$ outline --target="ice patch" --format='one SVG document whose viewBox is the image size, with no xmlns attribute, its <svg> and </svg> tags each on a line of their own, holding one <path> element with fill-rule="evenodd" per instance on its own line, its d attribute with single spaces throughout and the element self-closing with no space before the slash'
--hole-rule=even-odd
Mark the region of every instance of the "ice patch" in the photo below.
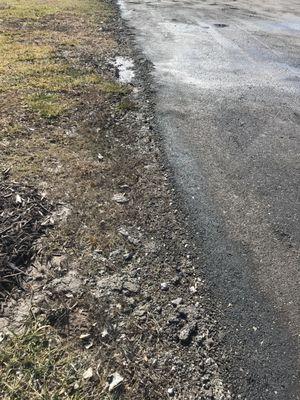
<svg viewBox="0 0 300 400">
<path fill-rule="evenodd" d="M 125 83 L 130 83 L 133 79 L 135 75 L 134 70 L 134 63 L 132 59 L 119 56 L 120 57 L 116 57 L 114 64 L 117 67 L 119 75 L 118 78 L 120 82 Z"/>
</svg>

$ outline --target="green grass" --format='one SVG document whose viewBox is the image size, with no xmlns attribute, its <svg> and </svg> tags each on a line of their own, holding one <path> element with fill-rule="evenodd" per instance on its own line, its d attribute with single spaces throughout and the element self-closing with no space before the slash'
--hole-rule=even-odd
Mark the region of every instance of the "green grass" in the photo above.
<svg viewBox="0 0 300 400">
<path fill-rule="evenodd" d="M 62 114 L 68 109 L 68 106 L 57 93 L 39 93 L 39 94 L 35 94 L 29 97 L 28 104 L 31 106 L 32 110 L 38 112 L 41 116 L 45 118 L 52 119 L 57 117 Z"/>
<path fill-rule="evenodd" d="M 94 385 L 90 381 L 83 379 L 83 373 L 89 366 L 85 357 L 79 351 L 75 351 L 58 336 L 53 328 L 36 322 L 31 325 L 21 334 L 13 334 L 2 342 L 0 346 L 0 396 L 2 400 L 36 400 L 40 399 L 49 400 L 77 400 L 87 398 L 86 393 L 91 393 L 91 385 Z"/>
<path fill-rule="evenodd" d="M 110 14 L 109 7 L 99 0 L 8 0 L 3 2 L 0 0 L 0 19 L 8 27 L 0 32 L 0 95 L 15 98 L 15 103 L 19 108 L 24 106 L 45 119 L 54 119 L 76 106 L 76 97 L 73 92 L 93 88 L 105 93 L 128 93 L 128 87 L 112 81 L 108 81 L 91 67 L 75 62 L 72 57 L 65 57 L 61 52 L 63 48 L 76 50 L 82 47 L 87 51 L 94 24 L 94 18 L 99 17 L 103 23 Z M 44 19 L 51 14 L 50 26 L 54 18 L 59 18 L 65 28 L 62 32 L 49 27 L 49 23 Z M 107 40 L 100 44 L 104 50 L 109 48 L 114 44 Z M 68 18 L 72 19 L 73 25 L 67 23 Z M 46 25 L 45 30 L 41 29 L 41 23 Z"/>
<path fill-rule="evenodd" d="M 36 20 L 46 16 L 52 15 L 61 12 L 65 12 L 69 13 L 93 15 L 105 12 L 108 13 L 110 9 L 103 3 L 101 3 L 96 0 L 90 0 L 86 1 L 80 0 L 6 0 L 0 2 L 0 18 L 13 19 L 25 19 Z"/>
</svg>

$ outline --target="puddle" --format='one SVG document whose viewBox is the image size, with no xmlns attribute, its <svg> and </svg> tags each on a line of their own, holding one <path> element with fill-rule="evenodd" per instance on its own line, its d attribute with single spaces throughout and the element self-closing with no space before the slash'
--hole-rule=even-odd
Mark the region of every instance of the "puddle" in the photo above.
<svg viewBox="0 0 300 400">
<path fill-rule="evenodd" d="M 133 79 L 135 75 L 134 70 L 134 63 L 132 59 L 123 57 L 119 56 L 121 57 L 116 57 L 114 64 L 117 67 L 118 71 L 118 80 L 123 83 L 130 83 Z"/>
</svg>

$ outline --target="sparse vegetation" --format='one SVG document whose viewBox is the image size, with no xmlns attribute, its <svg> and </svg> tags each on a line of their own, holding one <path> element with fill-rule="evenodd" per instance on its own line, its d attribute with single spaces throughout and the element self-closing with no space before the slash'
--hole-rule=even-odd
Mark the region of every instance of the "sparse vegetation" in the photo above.
<svg viewBox="0 0 300 400">
<path fill-rule="evenodd" d="M 87 397 L 92 398 L 93 392 L 97 392 L 97 382 L 83 378 L 84 372 L 90 367 L 85 356 L 79 349 L 72 346 L 70 341 L 63 340 L 51 326 L 42 324 L 36 321 L 32 321 L 24 328 L 24 332 L 17 334 L 12 334 L 3 340 L 0 355 L 0 391 L 1 399 L 6 400 L 18 399 L 27 400 L 35 400 L 39 399 L 56 400 L 60 399 L 69 400 L 79 400 Z"/>
<path fill-rule="evenodd" d="M 28 183 L 47 193 L 53 203 L 65 203 L 69 209 L 75 210 L 65 223 L 60 224 L 53 229 L 51 236 L 45 239 L 44 248 L 45 258 L 50 257 L 56 251 L 79 254 L 84 258 L 92 249 L 109 246 L 116 240 L 113 235 L 108 240 L 99 226 L 98 216 L 99 208 L 99 189 L 101 185 L 101 174 L 110 167 L 109 152 L 105 142 L 103 126 L 107 121 L 111 104 L 118 104 L 124 95 L 130 93 L 130 88 L 117 82 L 114 77 L 114 71 L 102 70 L 102 65 L 107 64 L 107 58 L 113 55 L 118 46 L 112 35 L 99 35 L 99 26 L 109 21 L 112 11 L 106 3 L 96 0 L 8 0 L 0 3 L 0 171 L 8 171 L 5 179 Z M 96 362 L 76 341 L 61 337 L 55 328 L 33 319 L 0 342 L 0 397 L 4 400 L 109 399 L 108 395 L 102 392 L 105 384 L 104 370 L 90 380 L 85 380 L 81 377 L 86 369 Z M 96 154 L 106 149 L 106 161 L 100 164 Z M 16 250 L 25 251 L 21 240 L 16 246 Z M 108 194 L 103 190 L 103 199 Z M 9 218 L 4 221 L 9 226 Z"/>
</svg>

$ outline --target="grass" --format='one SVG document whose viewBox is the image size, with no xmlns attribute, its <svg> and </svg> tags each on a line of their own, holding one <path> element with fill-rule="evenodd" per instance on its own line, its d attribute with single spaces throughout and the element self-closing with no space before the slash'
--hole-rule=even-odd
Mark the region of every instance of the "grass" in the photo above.
<svg viewBox="0 0 300 400">
<path fill-rule="evenodd" d="M 61 12 L 70 13 L 80 15 L 84 14 L 94 17 L 100 15 L 103 17 L 103 14 L 109 12 L 109 8 L 104 3 L 93 0 L 84 1 L 80 0 L 49 0 L 45 1 L 35 0 L 5 0 L 0 3 L 0 12 L 1 18 L 12 20 L 18 19 L 33 20 L 37 20 L 50 15 L 54 15 Z"/>
<path fill-rule="evenodd" d="M 101 18 L 102 22 L 107 20 L 111 12 L 108 6 L 101 1 L 93 0 L 86 1 L 82 0 L 8 0 L 0 3 L 0 19 L 4 28 L 0 32 L 0 94 L 4 103 L 6 97 L 13 97 L 17 107 L 24 107 L 47 119 L 55 118 L 76 106 L 74 92 L 95 87 L 105 93 L 123 93 L 128 90 L 125 86 L 113 81 L 108 80 L 95 71 L 94 65 L 90 66 L 82 63 L 76 59 L 78 50 L 89 51 L 93 45 L 91 37 L 95 28 L 95 20 Z M 112 40 L 104 38 L 96 47 L 100 48 L 104 51 L 109 50 L 116 45 Z M 54 25 L 57 18 L 58 26 Z M 67 23 L 72 19 L 72 24 Z M 64 52 L 68 53 L 67 57 Z"/>
<path fill-rule="evenodd" d="M 0 395 L 2 400 L 36 400 L 40 399 L 55 400 L 63 399 L 68 400 L 78 400 L 87 398 L 86 393 L 92 394 L 95 389 L 92 387 L 98 384 L 82 378 L 89 365 L 85 355 L 71 347 L 70 343 L 62 340 L 51 326 L 40 324 L 42 323 L 34 322 L 28 325 L 23 333 L 14 334 L 3 340 L 0 346 L 1 350 L 0 355 Z"/>
<path fill-rule="evenodd" d="M 15 180 L 29 182 L 48 192 L 55 201 L 69 203 L 75 207 L 83 207 L 79 202 L 83 200 L 90 212 L 84 211 L 86 219 L 90 219 L 91 227 L 82 232 L 75 226 L 71 232 L 78 232 L 78 247 L 98 247 L 104 243 L 103 232 L 99 232 L 94 215 L 98 213 L 99 201 L 107 201 L 108 195 L 103 191 L 102 200 L 99 200 L 99 189 L 101 185 L 101 175 L 110 168 L 109 154 L 104 163 L 99 163 L 97 154 L 103 152 L 110 153 L 109 149 L 105 150 L 106 142 L 104 129 L 100 128 L 107 122 L 111 110 L 126 110 L 133 105 L 123 98 L 130 93 L 130 87 L 119 83 L 115 78 L 114 73 L 101 69 L 101 63 L 116 52 L 118 47 L 113 34 L 101 33 L 98 27 L 107 22 L 113 13 L 106 3 L 100 0 L 0 0 L 0 19 L 1 23 L 0 36 L 0 171 L 10 167 Z M 75 242 L 77 238 L 65 239 L 65 235 L 72 235 L 67 228 L 64 233 L 57 233 L 58 242 Z M 110 238 L 109 243 L 115 242 Z"/>
<path fill-rule="evenodd" d="M 121 184 L 133 185 L 137 177 L 137 162 L 129 166 L 124 150 L 131 142 L 125 127 L 120 124 L 118 118 L 136 107 L 128 98 L 131 88 L 118 82 L 110 61 L 121 50 L 113 32 L 100 28 L 104 24 L 108 24 L 113 13 L 108 4 L 101 0 L 0 0 L 0 172 L 11 168 L 11 179 L 18 182 L 25 182 L 43 192 L 52 203 L 66 205 L 71 211 L 67 219 L 56 224 L 42 244 L 44 259 L 50 259 L 55 253 L 66 255 L 72 267 L 85 277 L 94 273 L 99 266 L 93 255 L 93 250 L 99 250 L 105 255 L 124 244 L 116 228 L 125 212 L 118 204 L 112 204 L 111 198 Z M 98 365 L 102 361 L 102 355 L 82 348 L 79 344 L 77 334 L 87 328 L 76 322 L 76 332 L 66 333 L 61 338 L 59 329 L 33 321 L 25 326 L 22 333 L 11 335 L 0 344 L 0 398 L 6 400 L 80 400 L 107 400 L 111 398 L 104 389 L 108 375 L 114 371 L 116 363 L 106 360 L 91 381 L 82 380 L 82 373 L 90 366 Z M 68 300 L 62 293 L 59 299 L 48 299 L 44 310 L 60 308 Z M 56 271 L 51 270 L 51 277 L 46 277 L 50 282 Z M 103 154 L 103 160 L 99 162 L 98 153 Z M 82 308 L 89 309 L 89 304 L 83 304 Z M 103 228 L 102 219 L 106 220 Z"/>
<path fill-rule="evenodd" d="M 38 112 L 42 117 L 50 119 L 55 118 L 62 114 L 67 110 L 70 105 L 63 102 L 62 98 L 57 95 L 59 94 L 53 93 L 39 93 L 30 96 L 28 102 L 32 109 L 34 111 Z"/>
</svg>

